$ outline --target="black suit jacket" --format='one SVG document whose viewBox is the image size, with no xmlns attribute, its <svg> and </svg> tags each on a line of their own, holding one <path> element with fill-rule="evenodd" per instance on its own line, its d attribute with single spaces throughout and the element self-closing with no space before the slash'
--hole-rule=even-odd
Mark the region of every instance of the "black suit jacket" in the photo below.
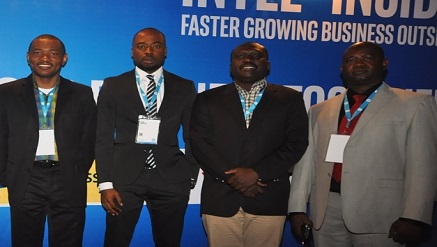
<svg viewBox="0 0 437 247">
<path fill-rule="evenodd" d="M 89 169 L 94 161 L 94 151 L 96 120 L 96 107 L 91 88 L 71 81 L 61 77 L 57 97 L 54 122 L 55 128 L 55 137 L 63 182 L 64 189 L 71 206 L 84 206 L 86 202 L 86 182 Z M 32 171 L 39 138 L 39 129 L 37 105 L 34 94 L 34 87 L 32 76 L 1 85 L 0 86 L 0 184 L 8 186 L 9 202 L 12 206 L 19 204 L 26 190 L 30 175 Z"/>
<path fill-rule="evenodd" d="M 197 94 L 193 82 L 182 78 L 164 70 L 164 97 L 157 115 L 161 120 L 157 145 L 137 144 L 135 142 L 139 115 L 146 115 L 137 87 L 134 70 L 117 76 L 105 79 L 99 94 L 97 106 L 98 110 L 98 120 L 96 150 L 96 164 L 99 183 L 108 182 L 123 184 L 133 184 L 144 169 L 147 154 L 144 150 L 152 148 L 158 171 L 167 182 L 174 183 L 190 180 L 192 178 L 197 179 L 199 168 L 191 154 L 191 150 L 188 135 L 189 122 L 192 104 Z M 182 125 L 183 131 L 183 138 L 185 142 L 185 155 L 179 150 L 178 133 Z"/>
<path fill-rule="evenodd" d="M 193 107 L 191 126 L 191 140 L 193 153 L 205 173 L 201 197 L 201 209 L 202 213 L 225 217 L 234 216 L 241 206 L 246 212 L 258 215 L 286 215 L 290 182 L 289 181 L 288 170 L 301 158 L 307 146 L 308 126 L 306 109 L 301 94 L 294 90 L 273 84 L 268 84 L 261 100 L 255 110 L 249 128 L 246 128 L 243 112 L 237 89 L 233 83 L 206 91 L 198 95 Z M 263 182 L 267 183 L 263 194 L 253 198 L 244 197 L 226 183 L 229 177 L 224 172 L 235 167 L 250 167 L 256 171 Z"/>
</svg>

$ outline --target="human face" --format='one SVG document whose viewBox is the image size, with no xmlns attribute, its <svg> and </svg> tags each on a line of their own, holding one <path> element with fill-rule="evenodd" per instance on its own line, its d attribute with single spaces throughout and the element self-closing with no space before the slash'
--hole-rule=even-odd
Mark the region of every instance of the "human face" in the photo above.
<svg viewBox="0 0 437 247">
<path fill-rule="evenodd" d="M 133 41 L 132 52 L 132 57 L 134 64 L 144 71 L 148 73 L 152 73 L 161 67 L 164 63 L 167 53 L 166 43 L 164 37 L 161 33 L 156 30 L 150 29 L 145 29 L 136 34 Z"/>
<path fill-rule="evenodd" d="M 264 78 L 267 76 L 270 70 L 270 64 L 268 60 L 268 55 L 265 47 L 257 43 L 244 43 L 233 50 L 231 55 L 231 59 L 230 72 L 235 82 L 238 83 L 251 84 Z"/>
<path fill-rule="evenodd" d="M 341 74 L 346 86 L 360 93 L 359 91 L 364 91 L 379 83 L 383 80 L 388 63 L 383 54 L 381 49 L 375 44 L 371 43 L 361 42 L 353 45 L 346 50 L 343 56 L 341 69 L 342 73 Z"/>
<path fill-rule="evenodd" d="M 30 46 L 29 50 L 27 53 L 27 61 L 35 78 L 36 78 L 37 82 L 44 79 L 53 79 L 58 77 L 63 66 L 66 64 L 68 57 L 64 50 L 60 41 L 54 38 L 45 37 L 41 37 L 34 40 Z"/>
</svg>

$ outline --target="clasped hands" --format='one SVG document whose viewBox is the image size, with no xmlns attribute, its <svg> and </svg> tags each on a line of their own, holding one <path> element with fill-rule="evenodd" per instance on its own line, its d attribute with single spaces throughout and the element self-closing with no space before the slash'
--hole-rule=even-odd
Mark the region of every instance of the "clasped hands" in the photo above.
<svg viewBox="0 0 437 247">
<path fill-rule="evenodd" d="M 227 182 L 229 185 L 240 193 L 247 197 L 252 198 L 256 197 L 264 192 L 263 187 L 268 185 L 259 181 L 259 176 L 253 169 L 249 168 L 235 168 L 229 170 L 224 173 L 228 175 L 232 175 Z"/>
</svg>

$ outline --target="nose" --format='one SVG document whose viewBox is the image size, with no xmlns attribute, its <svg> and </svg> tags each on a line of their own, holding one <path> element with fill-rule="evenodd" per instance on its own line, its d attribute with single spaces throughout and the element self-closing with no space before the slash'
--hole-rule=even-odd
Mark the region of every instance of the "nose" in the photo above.
<svg viewBox="0 0 437 247">
<path fill-rule="evenodd" d="M 154 50 L 152 46 L 146 46 L 144 49 L 144 53 L 149 54 L 154 52 Z"/>
<path fill-rule="evenodd" d="M 254 60 L 253 57 L 249 55 L 245 55 L 243 59 L 243 62 L 249 61 L 253 61 Z"/>
</svg>

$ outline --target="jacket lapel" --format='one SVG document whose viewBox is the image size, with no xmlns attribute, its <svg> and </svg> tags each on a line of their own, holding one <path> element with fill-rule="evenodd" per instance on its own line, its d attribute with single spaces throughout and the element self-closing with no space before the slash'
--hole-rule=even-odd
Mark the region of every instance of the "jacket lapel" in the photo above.
<svg viewBox="0 0 437 247">
<path fill-rule="evenodd" d="M 344 98 L 347 94 L 345 92 L 340 95 L 336 97 L 332 98 L 331 105 L 328 107 L 329 111 L 329 115 L 327 119 L 328 126 L 330 133 L 334 134 L 338 133 L 339 118 L 339 114 L 341 109 Z"/>
<path fill-rule="evenodd" d="M 136 116 L 142 115 L 146 115 L 146 111 L 141 99 L 137 86 L 137 84 L 135 76 L 135 72 L 133 69 L 128 75 L 126 80 L 127 81 L 122 83 L 124 83 L 126 100 L 132 105 L 132 109 L 136 112 Z"/>
<path fill-rule="evenodd" d="M 24 80 L 23 79 L 22 89 L 21 94 L 20 94 L 23 101 L 26 106 L 28 112 L 32 117 L 37 125 L 38 125 L 38 111 L 35 98 L 34 87 L 32 77 L 31 75 Z"/>
<path fill-rule="evenodd" d="M 389 86 L 387 84 L 383 83 L 380 89 L 362 114 L 351 136 L 351 139 L 359 133 L 374 117 L 383 107 L 388 101 L 392 98 L 393 94 L 390 90 Z"/>
<path fill-rule="evenodd" d="M 259 103 L 255 109 L 252 116 L 250 123 L 249 129 L 254 128 L 255 128 L 260 121 L 266 116 L 269 109 L 275 109 L 269 105 L 273 104 L 276 98 L 277 89 L 270 84 L 268 82 L 264 92 L 264 93 Z"/>
<path fill-rule="evenodd" d="M 70 89 L 70 85 L 68 81 L 61 77 L 57 94 L 56 104 L 54 120 L 55 122 L 55 127 L 57 122 L 57 120 L 60 116 L 60 114 L 65 113 L 69 112 L 64 110 L 66 106 L 66 101 L 67 103 L 71 94 Z"/>
<path fill-rule="evenodd" d="M 237 126 L 242 129 L 240 130 L 247 131 L 246 124 L 240 100 L 237 89 L 233 83 L 229 83 L 231 84 L 228 84 L 223 92 L 222 103 L 228 110 L 230 113 L 230 117 L 234 119 L 237 125 Z"/>
</svg>

